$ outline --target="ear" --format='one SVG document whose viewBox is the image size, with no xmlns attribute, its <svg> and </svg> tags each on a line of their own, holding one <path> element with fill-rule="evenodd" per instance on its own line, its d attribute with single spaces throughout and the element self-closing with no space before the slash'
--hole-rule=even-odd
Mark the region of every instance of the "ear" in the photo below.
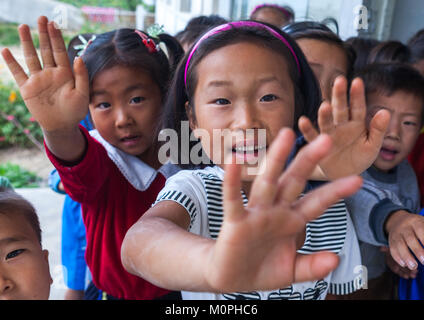
<svg viewBox="0 0 424 320">
<path fill-rule="evenodd" d="M 49 251 L 47 250 L 43 250 L 42 253 L 43 253 L 43 257 L 47 265 L 50 279 L 50 284 L 54 283 L 53 282 L 53 280 L 51 276 L 49 262 L 48 258 L 49 254 Z"/>
</svg>

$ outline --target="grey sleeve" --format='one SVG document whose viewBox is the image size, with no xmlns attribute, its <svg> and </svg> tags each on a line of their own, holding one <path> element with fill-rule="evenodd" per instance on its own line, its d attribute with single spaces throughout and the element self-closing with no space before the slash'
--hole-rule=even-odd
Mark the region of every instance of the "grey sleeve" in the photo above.
<svg viewBox="0 0 424 320">
<path fill-rule="evenodd" d="M 388 216 L 392 213 L 399 210 L 404 210 L 409 211 L 400 201 L 396 195 L 393 192 L 381 189 L 377 187 L 372 183 L 364 179 L 363 187 L 353 196 L 346 199 L 346 204 L 354 225 L 359 240 L 375 246 L 385 246 L 389 243 L 384 230 L 384 224 Z"/>
</svg>

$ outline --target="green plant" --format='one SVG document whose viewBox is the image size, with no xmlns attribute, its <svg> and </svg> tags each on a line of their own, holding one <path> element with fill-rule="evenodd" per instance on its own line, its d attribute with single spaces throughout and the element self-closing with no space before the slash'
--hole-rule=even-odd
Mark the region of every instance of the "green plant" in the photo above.
<svg viewBox="0 0 424 320">
<path fill-rule="evenodd" d="M 17 89 L 12 85 L 7 85 L 0 83 L 0 148 L 15 146 L 29 147 L 34 145 L 43 150 L 42 145 L 43 137 L 41 128 L 31 115 L 25 106 L 24 102 Z"/>
<path fill-rule="evenodd" d="M 3 46 L 16 46 L 20 45 L 20 41 L 18 31 L 18 25 L 13 23 L 0 23 L 0 45 Z M 32 36 L 34 43 L 34 44 L 37 49 L 39 46 L 39 38 L 37 33 L 33 32 L 32 31 Z"/>
<path fill-rule="evenodd" d="M 18 165 L 7 162 L 7 163 L 0 165 L 0 176 L 3 176 L 9 179 L 10 182 L 14 188 L 35 188 L 39 187 L 39 183 L 43 180 L 35 174 L 27 170 L 22 168 Z"/>
</svg>

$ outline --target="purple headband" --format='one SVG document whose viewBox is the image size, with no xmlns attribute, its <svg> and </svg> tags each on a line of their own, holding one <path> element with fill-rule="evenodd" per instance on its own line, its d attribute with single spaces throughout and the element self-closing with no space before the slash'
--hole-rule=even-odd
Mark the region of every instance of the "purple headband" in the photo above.
<svg viewBox="0 0 424 320">
<path fill-rule="evenodd" d="M 295 52 L 292 47 L 286 39 L 280 34 L 273 29 L 265 25 L 258 22 L 250 21 L 240 21 L 236 22 L 231 22 L 214 28 L 202 36 L 195 45 L 191 51 L 187 60 L 185 68 L 184 79 L 185 86 L 187 89 L 187 75 L 189 66 L 192 58 L 194 54 L 197 50 L 202 42 L 212 36 L 224 31 L 230 30 L 231 28 L 248 27 L 255 27 L 264 29 L 271 33 L 275 37 L 282 41 L 289 50 L 293 56 L 298 68 L 299 73 L 301 73 L 301 69 L 300 64 Z"/>
<path fill-rule="evenodd" d="M 252 10 L 251 16 L 259 10 L 266 7 L 273 8 L 280 10 L 288 19 L 292 19 L 294 15 L 285 8 L 281 6 L 274 4 L 262 4 L 257 6 Z"/>
</svg>

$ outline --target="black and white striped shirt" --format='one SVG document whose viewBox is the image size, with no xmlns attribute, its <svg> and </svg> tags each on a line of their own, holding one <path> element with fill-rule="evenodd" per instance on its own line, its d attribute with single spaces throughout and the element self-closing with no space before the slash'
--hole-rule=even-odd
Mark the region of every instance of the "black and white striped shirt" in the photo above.
<svg viewBox="0 0 424 320">
<path fill-rule="evenodd" d="M 341 201 L 331 207 L 319 218 L 307 224 L 305 241 L 303 246 L 298 252 L 302 254 L 310 254 L 321 251 L 330 251 L 339 255 L 340 259 L 339 267 L 324 279 L 312 282 L 294 284 L 288 288 L 267 292 L 234 293 L 228 294 L 199 293 L 183 292 L 183 299 L 203 299 L 207 300 L 224 299 L 268 299 L 273 300 L 277 299 L 292 300 L 324 299 L 328 292 L 335 294 L 349 294 L 359 289 L 362 282 L 359 275 L 354 273 L 354 268 L 361 265 L 358 241 L 344 201 Z M 181 171 L 175 175 L 169 178 L 163 190 L 159 193 L 156 203 L 163 201 L 173 201 L 178 203 L 186 209 L 191 218 L 189 231 L 208 238 L 217 239 L 223 220 L 223 200 L 222 185 L 224 171 L 216 166 L 200 170 Z M 242 190 L 244 206 L 249 202 Z"/>
</svg>

